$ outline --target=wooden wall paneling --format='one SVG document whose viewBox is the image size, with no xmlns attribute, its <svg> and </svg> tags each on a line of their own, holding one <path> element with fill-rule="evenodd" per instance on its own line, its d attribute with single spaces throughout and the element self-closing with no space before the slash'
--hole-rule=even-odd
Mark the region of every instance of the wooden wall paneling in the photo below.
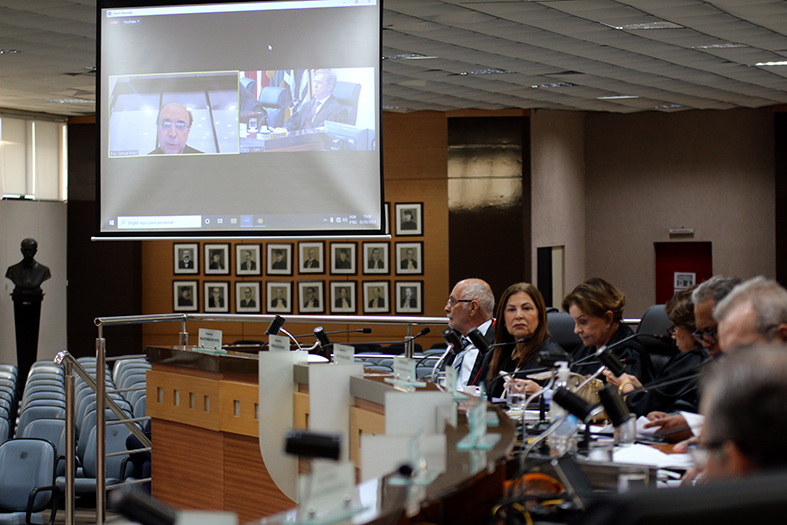
<svg viewBox="0 0 787 525">
<path fill-rule="evenodd" d="M 171 373 L 154 369 L 147 372 L 147 394 L 146 414 L 154 418 L 162 418 L 172 421 L 216 431 L 220 430 L 220 401 L 218 377 L 207 378 L 189 374 Z M 206 397 L 208 401 L 207 407 L 205 401 Z M 193 405 L 191 402 L 193 394 Z"/>
<path fill-rule="evenodd" d="M 165 503 L 180 509 L 216 510 L 225 508 L 224 493 L 224 465 L 223 454 L 219 452 L 224 450 L 222 433 L 164 420 L 158 419 L 151 426 L 153 447 L 151 464 L 152 470 L 152 495 Z M 157 454 L 156 450 L 167 450 L 168 454 Z"/>
<path fill-rule="evenodd" d="M 239 523 L 245 523 L 292 508 L 296 504 L 284 496 L 272 480 L 261 458 L 258 438 L 225 432 L 223 453 L 224 459 L 224 509 L 238 513 Z"/>
</svg>

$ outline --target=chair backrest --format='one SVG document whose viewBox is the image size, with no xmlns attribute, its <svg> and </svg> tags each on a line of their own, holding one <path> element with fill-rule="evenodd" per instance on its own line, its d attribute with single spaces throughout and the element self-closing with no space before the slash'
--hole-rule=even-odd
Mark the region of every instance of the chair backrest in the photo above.
<svg viewBox="0 0 787 525">
<path fill-rule="evenodd" d="M 46 418 L 65 419 L 66 412 L 64 408 L 53 406 L 35 406 L 25 409 L 20 416 L 17 431 L 20 435 L 22 435 L 27 424 L 36 419 Z"/>
<path fill-rule="evenodd" d="M 26 438 L 37 438 L 44 439 L 55 445 L 57 454 L 64 455 L 65 451 L 64 441 L 65 437 L 64 432 L 66 420 L 62 419 L 56 419 L 42 418 L 30 422 L 25 428 L 21 437 Z"/>
<path fill-rule="evenodd" d="M 267 126 L 271 127 L 281 127 L 284 125 L 286 109 L 292 101 L 290 91 L 284 87 L 265 86 L 261 90 L 257 101 L 264 107 L 268 114 Z"/>
<path fill-rule="evenodd" d="M 146 396 L 142 396 L 137 399 L 134 405 L 134 418 L 142 417 L 146 417 Z"/>
<path fill-rule="evenodd" d="M 11 511 L 20 512 L 26 510 L 31 490 L 38 487 L 46 487 L 54 485 L 56 453 L 54 445 L 50 442 L 42 439 L 30 438 L 20 438 L 7 441 L 0 445 L 0 506 Z M 36 496 L 33 507 L 34 512 L 43 509 L 51 500 L 51 492 L 42 491 Z"/>
<path fill-rule="evenodd" d="M 637 328 L 637 334 L 647 334 L 663 336 L 669 338 L 668 329 L 673 325 L 666 314 L 664 305 L 653 305 L 647 309 L 643 315 Z M 648 353 L 654 366 L 654 372 L 658 374 L 670 358 L 680 352 L 674 344 L 649 337 L 640 337 L 638 340 Z"/>
<path fill-rule="evenodd" d="M 106 454 L 121 452 L 127 450 L 126 441 L 131 432 L 125 425 L 113 425 L 106 428 L 105 441 L 106 445 L 105 450 Z M 83 471 L 86 478 L 95 478 L 97 473 L 97 461 L 96 450 L 97 430 L 94 425 L 87 440 L 87 446 L 83 458 Z M 111 456 L 106 458 L 106 474 L 107 478 L 122 478 L 120 470 L 125 456 L 120 455 L 118 456 Z"/>
<path fill-rule="evenodd" d="M 346 123 L 355 126 L 357 119 L 358 103 L 362 84 L 343 81 L 337 81 L 334 90 L 332 94 L 344 108 L 347 114 L 348 118 Z"/>
<path fill-rule="evenodd" d="M 574 321 L 567 312 L 551 312 L 547 314 L 547 327 L 549 332 L 552 337 L 564 350 L 570 354 L 576 349 L 582 346 L 582 341 L 580 337 L 574 333 Z"/>
<path fill-rule="evenodd" d="M 10 422 L 6 419 L 0 418 L 0 443 L 7 441 L 10 437 L 11 427 Z"/>
</svg>

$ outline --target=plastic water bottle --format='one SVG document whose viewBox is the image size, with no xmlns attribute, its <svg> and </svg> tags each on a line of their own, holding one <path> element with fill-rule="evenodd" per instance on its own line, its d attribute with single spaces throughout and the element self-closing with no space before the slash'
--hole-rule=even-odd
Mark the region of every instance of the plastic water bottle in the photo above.
<svg viewBox="0 0 787 525">
<path fill-rule="evenodd" d="M 576 452 L 577 448 L 578 439 L 576 430 L 579 422 L 575 416 L 568 414 L 561 424 L 547 440 L 550 448 L 550 455 L 554 457 L 560 457 L 567 453 L 571 453 Z M 557 379 L 554 386 L 555 391 L 560 387 L 569 388 L 569 383 L 570 371 L 568 367 L 568 363 L 562 361 L 558 363 Z M 549 416 L 552 423 L 562 418 L 567 412 L 556 403 L 550 401 Z"/>
</svg>

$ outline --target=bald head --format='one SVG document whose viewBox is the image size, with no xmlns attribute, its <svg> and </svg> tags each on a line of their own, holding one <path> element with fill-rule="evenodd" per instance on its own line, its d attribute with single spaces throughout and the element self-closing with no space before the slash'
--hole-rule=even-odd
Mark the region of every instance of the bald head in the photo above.
<svg viewBox="0 0 787 525">
<path fill-rule="evenodd" d="M 450 294 L 445 310 L 449 320 L 449 326 L 465 334 L 492 318 L 494 310 L 494 296 L 488 283 L 480 279 L 473 278 L 463 280 L 457 283 Z"/>
<path fill-rule="evenodd" d="M 184 152 L 193 120 L 192 115 L 185 106 L 177 103 L 171 103 L 161 108 L 157 121 L 158 146 L 163 154 L 179 154 Z"/>
</svg>

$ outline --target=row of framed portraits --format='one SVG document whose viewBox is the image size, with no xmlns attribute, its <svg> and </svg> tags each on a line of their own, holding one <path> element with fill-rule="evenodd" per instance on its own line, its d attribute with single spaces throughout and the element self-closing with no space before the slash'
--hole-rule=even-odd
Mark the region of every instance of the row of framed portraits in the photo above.
<svg viewBox="0 0 787 525">
<path fill-rule="evenodd" d="M 357 314 L 361 312 L 365 314 L 423 314 L 423 281 L 397 281 L 393 283 L 394 289 L 391 297 L 391 281 L 362 281 L 359 298 L 357 281 L 329 281 L 326 288 L 326 281 L 266 281 L 264 291 L 262 281 L 243 280 L 234 282 L 234 288 L 229 281 L 202 281 L 202 311 L 206 313 L 246 313 L 255 314 L 266 313 L 289 314 Z M 173 312 L 200 312 L 199 280 L 173 280 Z M 296 291 L 298 297 L 292 297 Z"/>
<path fill-rule="evenodd" d="M 265 243 L 265 258 L 262 244 L 235 244 L 234 265 L 235 276 L 261 276 L 265 265 L 266 275 L 293 275 L 296 266 L 299 274 L 324 274 L 327 267 L 331 275 L 358 275 L 358 242 L 329 242 L 327 254 L 325 241 L 303 241 L 296 243 L 272 242 Z M 376 242 L 362 242 L 360 264 L 362 275 L 389 275 L 391 271 L 390 241 Z M 423 275 L 423 241 L 394 243 L 394 265 L 396 275 Z M 204 266 L 204 275 L 230 275 L 233 267 L 231 259 L 231 245 L 227 243 L 207 243 L 203 244 Z M 200 243 L 173 243 L 174 275 L 200 275 Z"/>
</svg>

